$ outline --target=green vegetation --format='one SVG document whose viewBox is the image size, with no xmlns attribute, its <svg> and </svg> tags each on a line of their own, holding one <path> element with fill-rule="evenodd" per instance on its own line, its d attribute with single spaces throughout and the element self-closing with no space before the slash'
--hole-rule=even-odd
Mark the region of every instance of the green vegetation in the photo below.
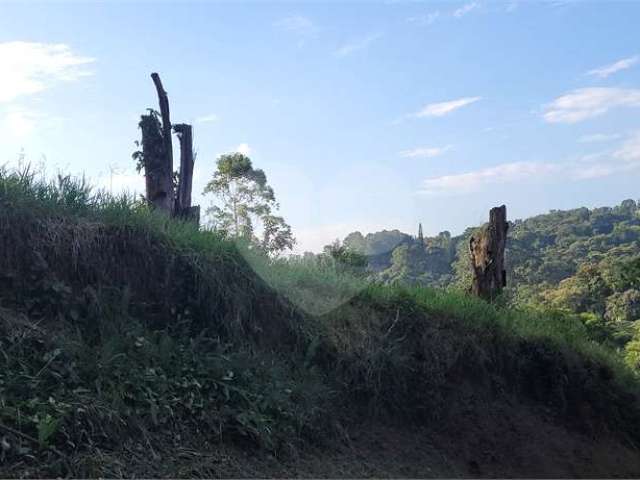
<svg viewBox="0 0 640 480">
<path fill-rule="evenodd" d="M 557 310 L 574 315 L 583 322 L 594 341 L 607 343 L 611 348 L 626 351 L 627 362 L 635 368 L 639 366 L 637 352 L 640 341 L 640 208 L 634 200 L 626 200 L 616 207 L 591 209 L 583 208 L 567 211 L 556 211 L 512 223 L 509 233 L 506 253 L 509 283 L 503 302 L 511 306 L 548 310 Z M 468 239 L 475 229 L 469 228 L 462 235 L 453 237 L 446 231 L 434 237 L 416 238 L 398 231 L 383 231 L 364 236 L 357 231 L 345 237 L 342 247 L 367 254 L 369 278 L 391 284 L 421 285 L 466 290 L 470 284 L 469 258 L 467 249 Z"/>
<path fill-rule="evenodd" d="M 213 205 L 206 211 L 212 218 L 214 228 L 223 232 L 228 236 L 242 239 L 257 246 L 268 255 L 292 248 L 295 242 L 290 226 L 279 216 L 272 214 L 279 208 L 272 187 L 268 185 L 266 175 L 263 170 L 254 168 L 250 159 L 241 153 L 222 154 L 217 161 L 217 170 L 205 188 L 204 193 L 215 194 L 221 202 L 221 206 Z M 260 220 L 262 228 L 262 239 L 257 239 L 255 231 L 255 222 Z"/>
<path fill-rule="evenodd" d="M 326 446 L 343 437 L 354 425 L 379 419 L 404 425 L 444 426 L 460 420 L 459 411 L 483 413 L 495 401 L 529 404 L 568 429 L 595 434 L 606 431 L 635 444 L 640 440 L 639 382 L 614 348 L 594 342 L 589 327 L 574 315 L 493 306 L 459 292 L 367 282 L 361 273 L 362 258 L 345 249 L 329 249 L 325 255 L 275 259 L 228 239 L 220 232 L 201 230 L 189 223 L 156 215 L 136 199 L 95 193 L 81 180 L 60 176 L 55 183 L 39 180 L 29 173 L 0 172 L 0 425 L 3 444 L 0 472 L 4 475 L 127 476 L 126 464 L 147 461 L 147 477 L 159 463 L 197 449 L 231 444 L 285 458 L 315 445 Z M 460 386 L 473 385 L 473 401 L 461 395 Z M 635 278 L 633 270 L 623 269 L 620 278 Z"/>
</svg>

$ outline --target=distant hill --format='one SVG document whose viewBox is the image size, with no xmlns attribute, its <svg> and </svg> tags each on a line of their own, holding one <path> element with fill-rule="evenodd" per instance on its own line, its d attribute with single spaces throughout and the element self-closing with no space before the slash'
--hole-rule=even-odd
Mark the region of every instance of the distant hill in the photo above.
<svg viewBox="0 0 640 480">
<path fill-rule="evenodd" d="M 554 210 L 546 214 L 512 222 L 508 235 L 507 258 L 510 283 L 514 288 L 529 285 L 555 285 L 575 274 L 581 265 L 590 262 L 599 262 L 606 257 L 617 258 L 631 257 L 640 254 L 640 208 L 635 200 L 625 200 L 618 206 L 592 209 L 582 208 L 564 211 Z M 469 237 L 476 227 L 469 227 L 461 235 L 453 236 L 446 230 L 433 237 L 426 237 L 421 241 L 415 236 L 395 230 L 363 234 L 357 231 L 345 236 L 344 245 L 363 253 L 369 257 L 369 270 L 373 276 L 387 282 L 396 281 L 434 286 L 465 285 L 468 268 L 468 257 L 466 249 Z"/>
<path fill-rule="evenodd" d="M 579 314 L 596 341 L 609 343 L 615 348 L 623 350 L 629 363 L 640 369 L 640 206 L 636 201 L 628 199 L 616 206 L 591 209 L 581 208 L 564 211 L 558 210 L 510 223 L 506 253 L 507 261 L 508 285 L 504 298 L 509 305 L 554 309 Z M 383 282 L 466 289 L 470 284 L 470 269 L 467 248 L 470 236 L 476 228 L 467 228 L 462 235 L 452 236 L 446 231 L 434 237 L 419 238 L 397 231 L 383 231 L 365 235 L 355 232 L 345 238 L 344 245 L 366 254 L 369 259 L 369 278 Z"/>
</svg>

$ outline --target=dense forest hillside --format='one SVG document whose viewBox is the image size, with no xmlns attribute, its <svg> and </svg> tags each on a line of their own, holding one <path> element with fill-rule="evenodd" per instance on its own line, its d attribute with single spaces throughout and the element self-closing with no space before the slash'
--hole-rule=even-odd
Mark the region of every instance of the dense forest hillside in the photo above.
<svg viewBox="0 0 640 480">
<path fill-rule="evenodd" d="M 640 385 L 637 377 L 610 346 L 594 343 L 578 318 L 558 312 L 516 310 L 487 303 L 457 291 L 376 284 L 330 260 L 274 258 L 191 223 L 158 214 L 137 199 L 95 193 L 85 184 L 65 176 L 52 183 L 0 169 L 0 477 L 230 477 L 355 477 L 636 476 L 640 470 Z"/>
<path fill-rule="evenodd" d="M 592 209 L 582 208 L 565 211 L 555 210 L 545 214 L 512 222 L 508 233 L 507 260 L 509 287 L 505 293 L 504 301 L 513 306 L 528 306 L 558 309 L 579 314 L 597 340 L 609 342 L 620 348 L 627 347 L 629 361 L 637 365 L 638 333 L 640 314 L 640 291 L 638 284 L 640 266 L 640 205 L 629 198 L 613 208 L 605 207 Z M 470 283 L 468 247 L 469 238 L 476 228 L 468 228 L 463 234 L 453 237 L 447 230 L 434 237 L 422 237 L 421 228 L 416 237 L 396 230 L 363 235 L 359 232 L 350 233 L 342 243 L 343 247 L 364 254 L 367 258 L 369 278 L 387 283 L 398 283 L 466 289 Z"/>
<path fill-rule="evenodd" d="M 581 265 L 616 259 L 632 258 L 640 253 L 640 208 L 634 200 L 626 200 L 614 208 L 604 207 L 591 210 L 584 208 L 565 211 L 554 210 L 549 213 L 511 222 L 507 250 L 510 285 L 515 288 L 553 286 L 577 273 Z M 476 227 L 470 227 L 461 235 L 453 236 L 446 230 L 433 237 L 414 236 L 397 230 L 376 232 L 365 235 L 359 232 L 350 233 L 342 242 L 345 246 L 366 255 L 368 259 L 368 269 L 386 282 L 399 281 L 434 286 L 464 285 L 467 280 L 467 253 L 468 239 Z"/>
</svg>

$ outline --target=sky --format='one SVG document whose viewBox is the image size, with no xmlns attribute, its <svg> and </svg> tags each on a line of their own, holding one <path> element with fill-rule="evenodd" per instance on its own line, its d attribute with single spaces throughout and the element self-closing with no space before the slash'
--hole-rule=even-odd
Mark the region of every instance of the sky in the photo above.
<svg viewBox="0 0 640 480">
<path fill-rule="evenodd" d="M 396 228 L 415 235 L 419 221 L 430 236 L 446 229 L 455 234 L 487 220 L 490 207 L 506 203 L 510 220 L 558 209 L 614 205 L 627 198 L 640 199 L 640 2 L 518 1 L 296 3 L 135 2 L 0 2 L 0 163 L 13 167 L 21 156 L 51 174 L 61 171 L 88 176 L 100 188 L 143 192 L 144 183 L 131 158 L 140 114 L 158 105 L 149 73 L 159 72 L 169 96 L 173 122 L 193 124 L 196 153 L 194 200 L 206 208 L 213 200 L 201 195 L 220 154 L 237 150 L 250 156 L 255 166 L 263 169 L 298 240 L 297 251 L 320 251 L 322 246 L 355 230 L 365 233 Z"/>
</svg>

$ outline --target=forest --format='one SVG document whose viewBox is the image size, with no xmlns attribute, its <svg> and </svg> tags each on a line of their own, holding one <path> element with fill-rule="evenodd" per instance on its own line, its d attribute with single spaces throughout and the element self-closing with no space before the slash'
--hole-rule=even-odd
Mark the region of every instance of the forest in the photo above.
<svg viewBox="0 0 640 480">
<path fill-rule="evenodd" d="M 623 350 L 630 365 L 638 369 L 638 349 L 640 334 L 640 207 L 636 201 L 629 199 L 614 207 L 582 208 L 565 211 L 554 210 L 549 213 L 511 222 L 508 234 L 506 257 L 508 284 L 500 301 L 514 308 L 532 308 L 542 310 L 552 310 L 574 314 L 583 322 L 595 340 Z M 470 286 L 470 276 L 468 248 L 469 238 L 477 227 L 472 227 L 455 237 L 446 230 L 433 237 L 424 237 L 420 225 L 416 236 L 394 230 L 365 234 L 354 232 L 325 249 L 326 253 L 341 259 L 344 264 L 360 265 L 362 275 L 373 281 L 391 284 L 419 285 L 438 288 L 468 290 Z"/>
</svg>

